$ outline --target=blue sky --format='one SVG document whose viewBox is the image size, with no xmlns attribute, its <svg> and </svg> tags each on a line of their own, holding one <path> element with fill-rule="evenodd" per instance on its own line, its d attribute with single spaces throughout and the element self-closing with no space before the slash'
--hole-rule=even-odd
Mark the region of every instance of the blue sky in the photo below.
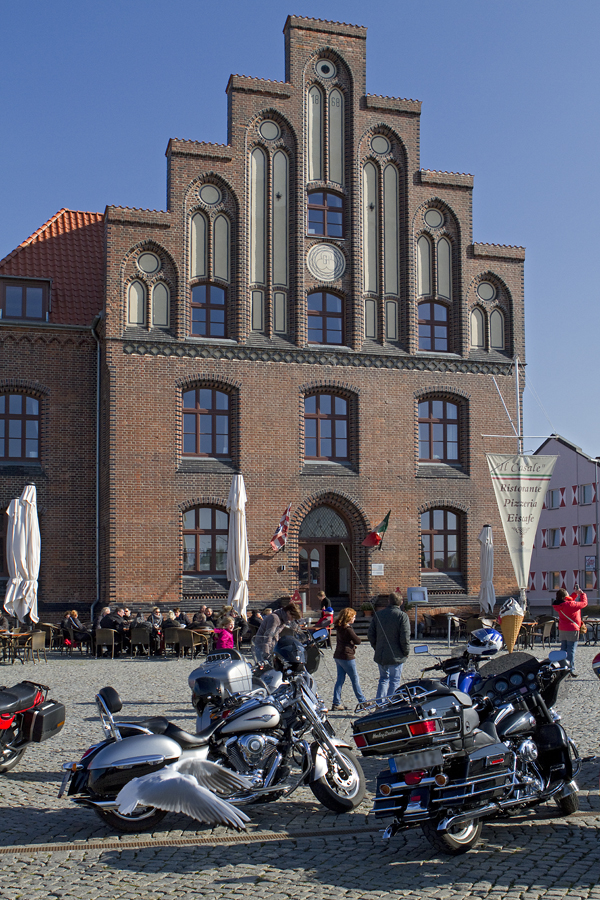
<svg viewBox="0 0 600 900">
<path fill-rule="evenodd" d="M 152 208 L 165 208 L 165 148 L 170 137 L 226 142 L 226 83 L 231 72 L 284 80 L 282 28 L 288 13 L 368 26 L 367 91 L 422 100 L 421 165 L 430 168 L 474 174 L 474 237 L 477 241 L 523 245 L 527 247 L 526 278 L 527 380 L 524 429 L 529 436 L 557 431 L 594 456 L 600 454 L 599 369 L 597 346 L 600 333 L 599 252 L 594 236 L 600 216 L 600 140 L 598 44 L 600 4 L 591 0 L 431 0 L 426 4 L 403 0 L 372 0 L 368 3 L 297 0 L 288 5 L 270 0 L 215 2 L 208 0 L 101 0 L 54 0 L 50 3 L 7 1 L 2 6 L 3 54 L 0 94 L 3 139 L 0 148 L 0 259 L 62 207 L 101 212 L 107 204 Z M 529 386 L 537 392 L 545 413 L 534 399 Z M 525 448 L 536 447 L 542 440 L 531 439 Z"/>
</svg>

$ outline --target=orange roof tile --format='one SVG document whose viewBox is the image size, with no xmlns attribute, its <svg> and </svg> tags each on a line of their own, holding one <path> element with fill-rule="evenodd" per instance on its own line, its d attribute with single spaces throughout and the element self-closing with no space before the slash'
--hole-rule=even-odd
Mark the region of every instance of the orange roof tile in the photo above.
<svg viewBox="0 0 600 900">
<path fill-rule="evenodd" d="M 95 315 L 102 310 L 104 303 L 103 293 L 104 271 L 104 239 L 103 214 L 62 209 L 0 262 L 0 275 L 43 278 L 52 278 L 52 307 L 49 321 L 61 324 L 90 325 Z"/>
</svg>

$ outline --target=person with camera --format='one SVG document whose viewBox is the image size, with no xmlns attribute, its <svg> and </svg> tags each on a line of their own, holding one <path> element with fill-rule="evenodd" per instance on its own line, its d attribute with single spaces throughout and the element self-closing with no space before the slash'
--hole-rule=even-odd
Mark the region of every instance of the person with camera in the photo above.
<svg viewBox="0 0 600 900">
<path fill-rule="evenodd" d="M 573 593 L 569 595 L 565 589 L 559 589 L 552 604 L 559 614 L 559 639 L 561 643 L 561 649 L 567 653 L 567 662 L 570 668 L 572 677 L 577 677 L 574 660 L 577 643 L 582 625 L 581 610 L 587 606 L 588 602 L 586 594 L 582 591 L 576 582 Z"/>
</svg>

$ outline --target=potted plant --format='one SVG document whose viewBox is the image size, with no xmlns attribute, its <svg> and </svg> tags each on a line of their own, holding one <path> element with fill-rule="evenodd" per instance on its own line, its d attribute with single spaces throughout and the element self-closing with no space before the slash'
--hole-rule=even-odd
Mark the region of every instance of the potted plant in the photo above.
<svg viewBox="0 0 600 900">
<path fill-rule="evenodd" d="M 372 617 L 374 609 L 373 608 L 373 602 L 368 601 L 361 604 L 361 610 L 364 616 L 368 617 Z"/>
</svg>

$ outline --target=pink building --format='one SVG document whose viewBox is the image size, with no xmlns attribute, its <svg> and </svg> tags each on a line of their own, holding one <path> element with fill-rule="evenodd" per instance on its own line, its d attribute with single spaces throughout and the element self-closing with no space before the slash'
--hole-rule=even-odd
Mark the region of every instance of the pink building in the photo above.
<svg viewBox="0 0 600 900">
<path fill-rule="evenodd" d="M 548 606 L 557 589 L 565 587 L 570 593 L 577 582 L 586 593 L 591 602 L 599 600 L 598 581 L 599 559 L 598 553 L 599 513 L 599 497 L 598 482 L 600 459 L 589 457 L 578 447 L 559 435 L 553 435 L 536 450 L 536 454 L 558 456 L 540 519 L 530 566 L 528 597 L 531 607 Z"/>
</svg>

